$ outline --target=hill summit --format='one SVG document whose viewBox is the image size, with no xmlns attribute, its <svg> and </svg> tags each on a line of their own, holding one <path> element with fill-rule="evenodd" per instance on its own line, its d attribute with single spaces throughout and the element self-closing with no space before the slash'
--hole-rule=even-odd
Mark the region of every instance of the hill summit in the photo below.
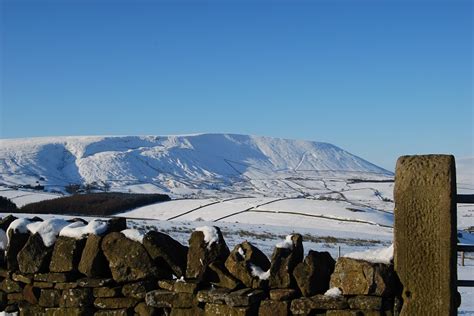
<svg viewBox="0 0 474 316">
<path fill-rule="evenodd" d="M 301 179 L 317 181 L 318 177 L 370 178 L 377 177 L 392 177 L 390 172 L 329 143 L 255 136 L 230 134 L 197 134 L 178 136 L 115 136 L 53 137 L 14 139 L 5 139 L 0 142 L 0 180 L 7 185 L 41 185 L 48 189 L 62 190 L 72 185 L 112 189 L 117 191 L 150 192 L 164 192 L 173 194 L 178 196 L 213 191 L 236 193 L 249 192 L 276 195 L 290 192 L 297 193 L 298 189 L 291 184 L 292 179 Z"/>
</svg>

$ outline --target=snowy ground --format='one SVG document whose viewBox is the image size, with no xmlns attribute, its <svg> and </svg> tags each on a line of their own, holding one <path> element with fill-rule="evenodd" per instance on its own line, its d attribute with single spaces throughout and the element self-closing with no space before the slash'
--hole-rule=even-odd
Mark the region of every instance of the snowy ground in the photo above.
<svg viewBox="0 0 474 316">
<path fill-rule="evenodd" d="M 274 246 L 288 234 L 297 232 L 303 235 L 305 250 L 327 250 L 335 257 L 351 252 L 387 246 L 393 241 L 393 174 L 331 144 L 241 135 L 206 134 L 184 136 L 102 137 L 66 137 L 8 140 L 0 140 L 0 196 L 8 197 L 19 206 L 42 200 L 55 198 L 62 195 L 51 191 L 63 191 L 66 184 L 94 184 L 99 187 L 108 185 L 112 191 L 143 193 L 167 193 L 175 200 L 138 208 L 118 215 L 129 218 L 129 227 L 155 229 L 165 232 L 185 244 L 194 228 L 205 225 L 220 226 L 230 248 L 247 239 L 252 242 L 269 256 Z M 458 194 L 474 194 L 474 158 L 456 159 Z M 458 229 L 465 230 L 474 226 L 474 205 L 458 204 Z M 461 315 L 474 315 L 474 288 L 458 288 L 462 295 Z M 464 267 L 458 266 L 459 279 L 474 279 L 474 254 L 468 254 Z M 49 193 L 21 188 L 26 185 L 32 186 L 42 184 Z"/>
</svg>

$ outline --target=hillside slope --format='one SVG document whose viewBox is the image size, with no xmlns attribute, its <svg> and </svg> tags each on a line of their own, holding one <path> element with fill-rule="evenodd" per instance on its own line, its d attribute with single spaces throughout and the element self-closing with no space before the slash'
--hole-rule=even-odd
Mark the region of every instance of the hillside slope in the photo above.
<svg viewBox="0 0 474 316">
<path fill-rule="evenodd" d="M 233 191 L 256 191 L 280 193 L 288 190 L 287 185 L 280 182 L 286 179 L 312 179 L 319 176 L 343 176 L 349 178 L 367 174 L 374 176 L 390 177 L 391 173 L 336 146 L 326 143 L 253 136 L 228 134 L 201 134 L 184 136 L 136 136 L 114 137 L 60 137 L 0 140 L 0 181 L 8 185 L 34 184 L 38 182 L 48 188 L 62 189 L 69 184 L 92 184 L 111 186 L 112 190 L 149 191 L 156 191 L 182 195 L 204 190 Z"/>
</svg>

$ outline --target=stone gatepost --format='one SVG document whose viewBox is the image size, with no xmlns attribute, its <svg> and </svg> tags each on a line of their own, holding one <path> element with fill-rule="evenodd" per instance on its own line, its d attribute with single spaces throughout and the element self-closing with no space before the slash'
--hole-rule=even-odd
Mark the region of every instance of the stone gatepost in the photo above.
<svg viewBox="0 0 474 316">
<path fill-rule="evenodd" d="M 394 236 L 395 251 L 394 258 L 395 269 L 403 286 L 403 298 L 404 302 L 401 315 L 457 315 L 457 275 L 456 258 L 457 254 L 456 189 L 455 162 L 454 157 L 450 155 L 423 155 L 421 156 L 403 156 L 398 159 L 396 169 L 394 194 L 395 202 L 395 213 Z"/>
</svg>

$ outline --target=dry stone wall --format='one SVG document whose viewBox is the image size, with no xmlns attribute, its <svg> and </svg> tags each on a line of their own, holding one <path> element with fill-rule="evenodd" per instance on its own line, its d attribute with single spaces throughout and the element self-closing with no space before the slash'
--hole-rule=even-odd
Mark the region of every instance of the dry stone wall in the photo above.
<svg viewBox="0 0 474 316">
<path fill-rule="evenodd" d="M 15 218 L 9 215 L 0 221 L 0 230 L 7 232 L 9 241 L 3 256 L 0 255 L 0 310 L 28 315 L 266 315 L 398 315 L 401 302 L 399 298 L 400 290 L 398 280 L 391 265 L 346 258 L 341 258 L 336 261 L 326 252 L 310 251 L 305 258 L 301 235 L 293 234 L 276 247 L 270 260 L 249 241 L 244 241 L 230 251 L 218 227 L 206 227 L 198 229 L 191 234 L 188 248 L 164 233 L 150 231 L 137 239 L 121 232 L 126 229 L 126 219 L 116 218 L 108 221 L 107 229 L 98 234 L 90 234 L 77 238 L 57 236 L 53 245 L 46 245 L 40 233 L 31 233 L 8 228 Z"/>
</svg>

